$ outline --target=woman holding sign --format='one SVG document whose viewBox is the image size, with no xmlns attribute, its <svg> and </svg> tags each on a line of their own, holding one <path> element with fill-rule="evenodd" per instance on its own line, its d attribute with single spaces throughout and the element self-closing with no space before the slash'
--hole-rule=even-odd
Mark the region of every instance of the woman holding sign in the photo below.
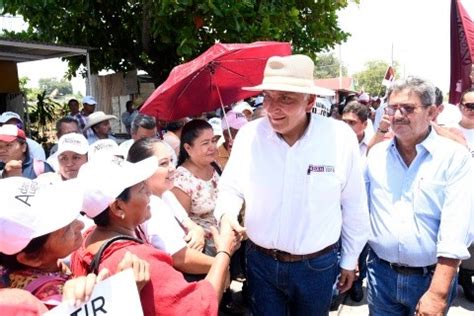
<svg viewBox="0 0 474 316">
<path fill-rule="evenodd" d="M 149 204 L 151 194 L 144 181 L 158 169 L 158 160 L 154 156 L 134 164 L 117 158 L 112 158 L 90 162 L 82 167 L 78 177 L 85 185 L 84 212 L 93 219 L 97 227 L 86 231 L 83 246 L 72 256 L 72 269 L 75 274 L 84 275 L 98 268 L 106 268 L 114 274 L 120 257 L 127 251 L 150 263 L 150 282 L 141 289 L 140 296 L 144 315 L 216 315 L 219 301 L 224 289 L 230 257 L 239 245 L 240 240 L 233 232 L 221 236 L 214 227 L 212 231 L 218 252 L 209 272 L 203 281 L 187 283 L 182 274 L 172 267 L 172 260 L 169 255 L 153 247 L 146 239 L 145 235 L 139 226 L 151 216 Z"/>
<path fill-rule="evenodd" d="M 64 288 L 68 289 L 68 298 L 81 301 L 89 295 L 96 280 L 96 275 L 90 275 L 86 279 L 75 279 L 71 282 L 72 275 L 68 269 L 60 260 L 79 248 L 82 242 L 81 230 L 85 225 L 77 219 L 82 208 L 83 196 L 77 181 L 72 180 L 50 184 L 43 184 L 23 177 L 11 177 L 0 181 L 0 198 L 2 205 L 0 216 L 0 288 L 20 289 L 31 293 L 49 309 L 61 303 Z M 129 253 L 126 258 L 130 264 L 131 259 L 141 263 L 136 265 L 137 269 L 146 269 L 146 265 L 138 259 Z M 132 266 L 121 260 L 121 270 Z M 103 271 L 98 279 L 103 279 L 108 271 Z M 147 278 L 139 280 L 147 282 Z"/>
</svg>

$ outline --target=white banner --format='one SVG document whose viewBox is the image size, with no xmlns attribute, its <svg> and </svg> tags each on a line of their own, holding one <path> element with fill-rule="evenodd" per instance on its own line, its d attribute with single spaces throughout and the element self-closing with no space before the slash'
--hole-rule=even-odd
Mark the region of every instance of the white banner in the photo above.
<svg viewBox="0 0 474 316">
<path fill-rule="evenodd" d="M 143 313 L 132 269 L 127 269 L 97 284 L 94 288 L 93 292 L 89 301 L 78 307 L 70 307 L 66 301 L 43 315 L 50 316 L 63 316 L 67 315 L 74 316 L 96 316 L 105 315 L 109 316 L 134 315 L 142 316 Z"/>
</svg>

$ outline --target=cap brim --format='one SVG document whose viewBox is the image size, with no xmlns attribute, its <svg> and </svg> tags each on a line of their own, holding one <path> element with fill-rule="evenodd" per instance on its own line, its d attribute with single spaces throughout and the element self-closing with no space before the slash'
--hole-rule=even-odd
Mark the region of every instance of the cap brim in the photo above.
<svg viewBox="0 0 474 316">
<path fill-rule="evenodd" d="M 17 139 L 19 137 L 8 135 L 0 135 L 0 141 L 7 142 L 8 142 L 8 143 L 13 141 Z"/>
<path fill-rule="evenodd" d="M 53 184 L 46 185 L 40 189 L 33 206 L 36 210 L 44 215 L 40 217 L 41 221 L 41 229 L 37 229 L 33 237 L 38 237 L 58 230 L 70 224 L 79 216 L 82 209 L 83 193 L 77 180 L 72 179 L 67 181 L 58 182 Z"/>
<path fill-rule="evenodd" d="M 270 90 L 279 91 L 292 92 L 309 94 L 325 96 L 335 96 L 335 92 L 332 90 L 317 86 L 307 87 L 300 87 L 291 85 L 279 84 L 271 83 L 273 84 L 263 84 L 251 87 L 242 87 L 243 90 L 250 91 L 257 91 Z"/>
<path fill-rule="evenodd" d="M 158 168 L 158 161 L 156 157 L 153 156 L 136 163 L 130 163 L 125 161 L 128 165 L 121 170 L 122 174 L 118 175 L 118 178 L 114 179 L 101 177 L 101 174 L 93 175 L 90 173 L 94 170 L 90 169 L 88 164 L 95 164 L 97 161 L 88 162 L 86 165 L 82 166 L 79 175 L 80 178 L 82 172 L 83 181 L 82 185 L 87 185 L 90 180 L 89 177 L 95 176 L 95 182 L 94 186 L 98 187 L 93 189 L 86 188 L 86 193 L 84 197 L 84 205 L 93 205 L 93 208 L 85 209 L 84 207 L 83 210 L 89 218 L 93 218 L 102 213 L 110 204 L 114 202 L 121 192 L 151 177 Z M 115 185 L 110 187 L 110 181 L 114 181 Z M 102 193 L 106 189 L 107 193 Z M 100 200 L 100 204 L 96 202 Z"/>
</svg>

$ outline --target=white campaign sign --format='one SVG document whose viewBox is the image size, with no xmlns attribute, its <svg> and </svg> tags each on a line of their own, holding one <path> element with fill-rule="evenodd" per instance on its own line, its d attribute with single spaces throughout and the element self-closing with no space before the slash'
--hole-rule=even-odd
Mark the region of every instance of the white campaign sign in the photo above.
<svg viewBox="0 0 474 316">
<path fill-rule="evenodd" d="M 96 285 L 89 301 L 78 307 L 70 307 L 66 301 L 43 315 L 50 316 L 98 316 L 105 315 L 109 316 L 122 315 L 135 315 L 142 316 L 143 313 L 132 269 L 127 269 L 110 277 Z"/>
</svg>

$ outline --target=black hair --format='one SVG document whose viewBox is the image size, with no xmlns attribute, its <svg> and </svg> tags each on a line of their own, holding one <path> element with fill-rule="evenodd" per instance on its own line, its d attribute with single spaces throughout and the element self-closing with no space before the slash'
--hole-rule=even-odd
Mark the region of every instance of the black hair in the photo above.
<svg viewBox="0 0 474 316">
<path fill-rule="evenodd" d="M 434 104 L 437 106 L 438 106 L 442 105 L 443 101 L 443 95 L 441 90 L 437 87 L 435 87 L 435 100 Z"/>
<path fill-rule="evenodd" d="M 104 227 L 109 225 L 110 223 L 110 207 L 107 207 L 105 210 L 93 218 L 94 223 L 98 226 L 100 227 Z M 130 186 L 120 193 L 116 199 L 117 200 L 119 199 L 126 202 L 130 199 Z"/>
<path fill-rule="evenodd" d="M 50 233 L 37 237 L 31 240 L 25 248 L 19 252 L 25 253 L 28 258 L 38 257 L 42 251 L 44 246 L 48 239 L 51 234 Z M 25 269 L 29 267 L 19 262 L 16 257 L 18 253 L 11 255 L 7 255 L 0 252 L 0 265 L 12 271 Z"/>
<path fill-rule="evenodd" d="M 79 106 L 79 104 L 78 100 L 77 100 L 73 98 L 74 99 L 70 99 L 67 104 L 69 107 L 71 103 L 74 102 L 76 102 Z"/>
<path fill-rule="evenodd" d="M 26 149 L 24 153 L 23 152 L 24 158 L 24 159 L 30 156 L 30 152 L 28 144 L 26 140 L 26 139 L 19 137 L 18 138 L 17 136 L 16 141 L 22 145 L 24 144 L 26 145 Z"/>
<path fill-rule="evenodd" d="M 180 143 L 180 147 L 178 161 L 177 165 L 179 166 L 183 164 L 189 157 L 188 153 L 184 148 L 184 144 L 192 145 L 195 139 L 198 138 L 203 130 L 210 129 L 212 130 L 212 126 L 206 121 L 201 119 L 195 119 L 185 124 L 182 130 L 181 134 Z"/>
<path fill-rule="evenodd" d="M 127 160 L 130 162 L 135 163 L 143 160 L 149 157 L 153 156 L 154 152 L 153 151 L 153 145 L 156 143 L 161 143 L 162 141 L 156 138 L 144 138 L 134 142 L 132 146 L 130 148 L 128 152 Z"/>
<path fill-rule="evenodd" d="M 65 123 L 76 123 L 78 126 L 79 128 L 79 123 L 74 117 L 70 116 L 67 116 L 60 119 L 56 122 L 56 129 L 57 133 L 58 133 L 60 129 L 62 124 Z"/>
<path fill-rule="evenodd" d="M 345 106 L 343 110 L 343 114 L 346 113 L 353 113 L 358 117 L 361 122 L 366 122 L 369 117 L 370 111 L 367 106 L 357 101 L 351 101 Z"/>
<path fill-rule="evenodd" d="M 167 123 L 165 127 L 165 129 L 173 132 L 177 131 L 182 128 L 185 124 L 185 121 L 183 120 L 178 120 L 176 121 L 172 121 Z"/>
</svg>

